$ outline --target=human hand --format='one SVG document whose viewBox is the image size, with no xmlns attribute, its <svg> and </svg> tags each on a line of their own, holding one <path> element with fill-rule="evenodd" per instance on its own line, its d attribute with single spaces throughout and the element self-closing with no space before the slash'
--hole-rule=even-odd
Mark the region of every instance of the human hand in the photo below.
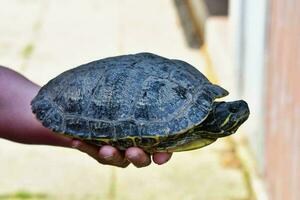
<svg viewBox="0 0 300 200">
<path fill-rule="evenodd" d="M 142 149 L 135 147 L 128 148 L 124 153 L 124 151 L 120 151 L 113 147 L 108 145 L 104 146 L 100 148 L 93 145 L 88 144 L 79 140 L 72 140 L 72 147 L 77 149 L 87 154 L 92 157 L 100 163 L 107 165 L 111 165 L 125 168 L 131 163 L 138 167 L 138 168 L 147 166 L 151 164 L 151 155 L 145 153 Z M 172 154 L 168 153 L 154 153 L 152 156 L 153 162 L 159 165 L 166 163 L 170 159 Z"/>
<path fill-rule="evenodd" d="M 58 134 L 55 134 L 50 130 L 42 126 L 32 113 L 30 106 L 30 102 L 37 93 L 40 87 L 16 72 L 0 66 L 0 116 L 0 138 L 3 138 L 17 142 L 28 144 L 40 144 L 75 148 L 87 154 L 99 162 L 99 163 L 121 167 L 125 167 L 132 163 L 137 167 L 143 167 L 148 166 L 151 162 L 151 156 L 144 152 L 142 149 L 136 147 L 132 147 L 123 152 L 111 146 L 104 146 L 100 148 L 81 141 L 72 139 Z M 156 153 L 152 155 L 153 162 L 157 164 L 162 164 L 170 160 L 171 154 L 167 153 Z"/>
</svg>

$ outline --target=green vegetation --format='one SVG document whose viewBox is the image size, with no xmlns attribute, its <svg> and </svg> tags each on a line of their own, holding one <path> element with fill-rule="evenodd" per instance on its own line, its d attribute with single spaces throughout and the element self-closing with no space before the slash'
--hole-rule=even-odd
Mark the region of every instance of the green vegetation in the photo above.
<svg viewBox="0 0 300 200">
<path fill-rule="evenodd" d="M 34 48 L 34 47 L 33 43 L 30 43 L 26 45 L 23 49 L 21 53 L 23 58 L 26 59 L 30 58 L 31 54 L 32 55 Z"/>
<path fill-rule="evenodd" d="M 7 194 L 3 194 L 1 195 L 0 193 L 0 200 L 16 200 L 31 199 L 29 200 L 38 199 L 46 199 L 49 197 L 45 194 L 41 193 L 33 193 L 26 191 L 16 191 L 18 192 Z"/>
</svg>

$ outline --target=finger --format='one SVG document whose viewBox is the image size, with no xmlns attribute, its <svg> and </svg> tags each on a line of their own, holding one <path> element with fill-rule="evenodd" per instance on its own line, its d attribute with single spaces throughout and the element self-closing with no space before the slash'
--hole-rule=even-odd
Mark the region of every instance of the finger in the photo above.
<svg viewBox="0 0 300 200">
<path fill-rule="evenodd" d="M 152 158 L 154 162 L 155 163 L 159 165 L 163 164 L 169 161 L 172 155 L 171 153 L 167 153 L 161 152 L 163 153 L 155 153 L 153 154 L 153 158 Z"/>
<path fill-rule="evenodd" d="M 73 140 L 72 143 L 72 147 L 82 152 L 86 153 L 90 156 L 97 160 L 98 160 L 98 148 L 94 146 L 90 145 L 89 145 L 86 143 L 79 140 Z"/>
<path fill-rule="evenodd" d="M 106 159 L 102 156 L 100 156 L 100 151 L 98 147 L 91 145 L 79 140 L 73 140 L 72 143 L 72 147 L 78 149 L 78 150 L 87 154 L 96 160 L 100 163 L 106 165 L 112 165 L 120 167 L 124 167 L 128 166 L 129 162 L 124 158 L 124 162 L 123 163 L 119 162 L 116 162 L 115 159 Z M 114 157 L 115 153 L 117 156 L 117 153 L 114 152 L 116 151 L 113 151 Z M 111 147 L 111 148 L 115 149 L 112 147 Z M 112 152 L 107 152 L 110 153 Z"/>
<path fill-rule="evenodd" d="M 126 167 L 131 163 L 125 158 L 124 153 L 123 153 L 119 151 L 115 148 L 111 146 L 107 145 L 101 147 L 98 153 L 98 155 L 101 160 L 105 160 L 105 163 L 116 166 L 121 167 Z"/>
<path fill-rule="evenodd" d="M 142 149 L 135 147 L 131 147 L 127 149 L 125 153 L 125 157 L 138 168 L 147 166 L 151 164 L 151 160 L 149 155 L 145 153 Z"/>
</svg>

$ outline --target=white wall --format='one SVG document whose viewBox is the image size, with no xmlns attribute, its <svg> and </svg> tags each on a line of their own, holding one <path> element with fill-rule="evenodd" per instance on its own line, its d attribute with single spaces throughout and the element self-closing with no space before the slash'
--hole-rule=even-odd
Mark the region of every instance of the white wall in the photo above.
<svg viewBox="0 0 300 200">
<path fill-rule="evenodd" d="M 232 41 L 234 41 L 233 49 L 234 61 L 235 67 L 239 73 L 239 78 L 238 82 L 240 95 L 249 103 L 251 114 L 249 119 L 245 127 L 245 131 L 248 137 L 253 151 L 258 161 L 259 166 L 262 172 L 264 165 L 264 102 L 263 104 L 265 86 L 264 88 L 265 58 L 265 54 L 266 40 L 265 36 L 266 28 L 267 4 L 267 0 L 230 0 L 230 19 L 232 34 Z"/>
</svg>

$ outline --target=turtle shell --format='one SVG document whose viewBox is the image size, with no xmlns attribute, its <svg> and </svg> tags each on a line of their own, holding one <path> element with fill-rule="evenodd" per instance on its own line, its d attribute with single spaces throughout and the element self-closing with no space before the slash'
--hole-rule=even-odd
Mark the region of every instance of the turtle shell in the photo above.
<svg viewBox="0 0 300 200">
<path fill-rule="evenodd" d="M 106 58 L 82 65 L 61 74 L 42 87 L 37 95 L 31 102 L 33 111 L 44 126 L 56 132 L 87 140 L 116 141 L 132 137 L 140 139 L 155 136 L 161 138 L 182 133 L 199 124 L 208 116 L 215 98 L 222 97 L 228 94 L 226 90 L 209 82 L 205 76 L 188 63 L 178 60 L 173 60 L 149 53 L 141 53 L 137 54 Z"/>
</svg>

